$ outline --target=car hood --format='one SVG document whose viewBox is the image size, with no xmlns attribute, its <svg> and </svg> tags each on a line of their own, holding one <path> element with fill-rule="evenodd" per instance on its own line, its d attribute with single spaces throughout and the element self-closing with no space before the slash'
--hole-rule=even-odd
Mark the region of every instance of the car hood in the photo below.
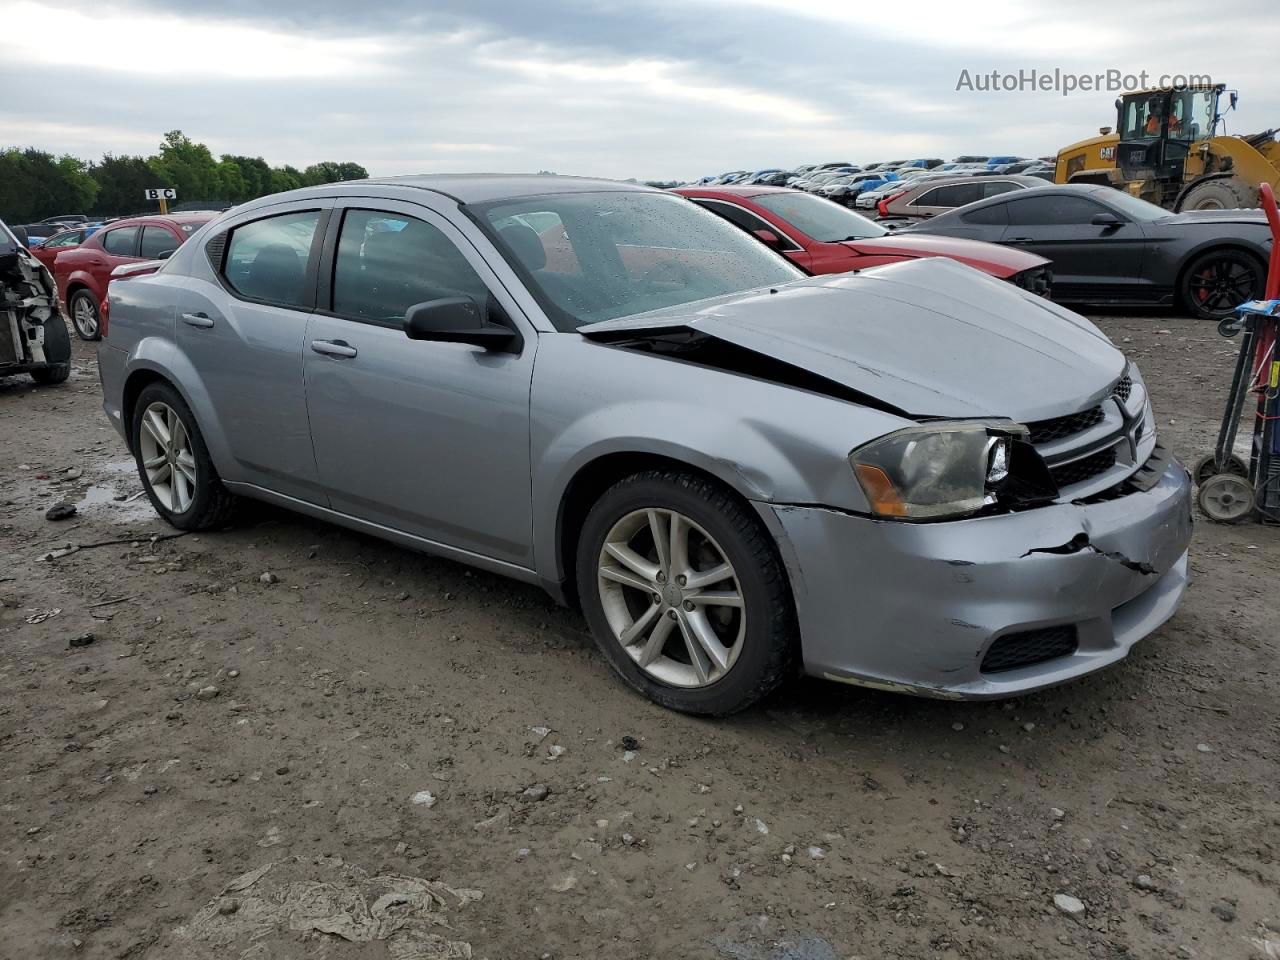
<svg viewBox="0 0 1280 960">
<path fill-rule="evenodd" d="M 1047 259 L 1026 251 L 977 240 L 929 235 L 906 235 L 896 234 L 892 236 L 853 241 L 846 241 L 842 244 L 858 254 L 870 256 L 931 257 L 946 257 L 970 264 L 1001 278 L 1006 278 L 1020 272 L 1050 263 Z"/>
<path fill-rule="evenodd" d="M 760 289 L 578 328 L 581 336 L 614 343 L 643 341 L 685 332 L 714 338 L 808 372 L 877 402 L 882 406 L 912 418 L 1004 417 L 1032 421 L 1078 412 L 1100 402 L 1122 375 L 1126 359 L 1087 319 L 949 259 L 928 258 L 869 269 L 857 274 L 814 277 L 771 289 Z"/>
<path fill-rule="evenodd" d="M 1260 209 L 1228 209 L 1226 210 L 1204 210 L 1186 211 L 1155 221 L 1159 225 L 1172 224 L 1250 224 L 1266 226 L 1267 222 L 1264 212 Z"/>
</svg>

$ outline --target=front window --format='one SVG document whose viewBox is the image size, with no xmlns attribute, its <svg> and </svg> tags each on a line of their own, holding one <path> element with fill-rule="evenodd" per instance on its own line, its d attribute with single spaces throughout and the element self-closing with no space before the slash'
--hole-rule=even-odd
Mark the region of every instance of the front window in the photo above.
<svg viewBox="0 0 1280 960">
<path fill-rule="evenodd" d="M 886 236 L 887 230 L 844 206 L 816 196 L 798 192 L 773 194 L 755 198 L 756 203 L 818 242 L 837 242 L 849 240 L 861 240 Z"/>
<path fill-rule="evenodd" d="M 1178 140 L 1192 141 L 1211 134 L 1214 128 L 1217 94 L 1215 90 L 1183 90 L 1174 93 L 1171 100 L 1169 116 L 1169 138 Z"/>
<path fill-rule="evenodd" d="M 1119 137 L 1123 141 L 1159 138 L 1168 95 L 1164 93 L 1154 93 L 1143 96 L 1132 96 L 1123 101 Z"/>
<path fill-rule="evenodd" d="M 589 323 L 618 318 L 797 280 L 805 275 L 777 253 L 724 220 L 677 196 L 648 192 L 560 194 L 471 206 L 513 268 L 520 273 L 557 328 L 565 332 Z M 538 230 L 534 223 L 551 224 Z"/>
</svg>

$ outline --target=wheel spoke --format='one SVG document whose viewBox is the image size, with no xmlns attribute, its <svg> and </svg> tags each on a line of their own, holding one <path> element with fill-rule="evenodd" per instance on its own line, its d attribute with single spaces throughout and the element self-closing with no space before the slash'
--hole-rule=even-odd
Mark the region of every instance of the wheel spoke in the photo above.
<svg viewBox="0 0 1280 960">
<path fill-rule="evenodd" d="M 699 647 L 716 666 L 720 670 L 727 669 L 729 662 L 729 652 L 720 641 L 703 612 L 699 611 L 682 612 L 682 621 L 688 628 L 697 642 Z"/>
<path fill-rule="evenodd" d="M 647 515 L 648 523 L 657 554 L 659 570 L 670 571 L 671 567 L 669 552 L 669 528 L 671 519 L 665 517 L 656 510 L 648 510 Z"/>
<path fill-rule="evenodd" d="M 670 520 L 669 557 L 671 570 L 674 574 L 689 570 L 690 564 L 688 550 L 689 527 L 684 517 L 677 513 L 673 513 Z"/>
<path fill-rule="evenodd" d="M 661 612 L 661 604 L 655 601 L 618 637 L 624 646 L 629 646 L 645 633 L 651 626 L 655 618 Z"/>
<path fill-rule="evenodd" d="M 166 461 L 166 456 L 162 453 L 143 461 L 144 469 L 153 470 L 157 468 Z"/>
<path fill-rule="evenodd" d="M 654 587 L 652 583 L 624 568 L 616 566 L 603 566 L 598 569 L 600 577 L 649 593 L 653 593 Z"/>
<path fill-rule="evenodd" d="M 743 607 L 743 601 L 741 595 L 735 591 L 705 591 L 689 598 L 692 603 L 702 606 L 718 606 L 739 608 Z"/>
<path fill-rule="evenodd" d="M 707 655 L 702 646 L 687 618 L 682 612 L 678 617 L 679 624 L 691 665 L 700 684 L 706 684 L 710 678 L 710 669 Z"/>
<path fill-rule="evenodd" d="M 660 567 L 641 556 L 624 543 L 608 542 L 604 545 L 606 552 L 624 566 L 647 581 L 645 588 L 649 588 L 647 584 L 655 582 Z"/>
<path fill-rule="evenodd" d="M 172 471 L 171 465 L 166 461 L 159 467 L 154 472 L 149 478 L 153 486 L 159 484 L 163 483 L 171 479 Z"/>
<path fill-rule="evenodd" d="M 153 408 L 147 411 L 142 424 L 160 445 L 167 448 L 170 440 L 170 434 L 163 415 Z"/>
<path fill-rule="evenodd" d="M 639 667 L 649 667 L 661 654 L 674 625 L 674 621 L 667 617 L 662 617 L 654 627 L 647 640 L 638 660 Z"/>
<path fill-rule="evenodd" d="M 723 562 L 706 571 L 693 571 L 688 575 L 686 587 L 691 590 L 699 590 L 729 578 L 733 575 L 733 571 L 729 564 Z"/>
</svg>

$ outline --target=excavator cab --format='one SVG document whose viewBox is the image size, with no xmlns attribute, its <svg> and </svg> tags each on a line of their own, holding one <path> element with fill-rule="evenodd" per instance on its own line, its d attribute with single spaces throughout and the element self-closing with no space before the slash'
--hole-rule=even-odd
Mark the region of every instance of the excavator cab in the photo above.
<svg viewBox="0 0 1280 960">
<path fill-rule="evenodd" d="M 1115 159 L 1122 180 L 1145 183 L 1143 194 L 1154 202 L 1168 206 L 1181 190 L 1185 178 L 1187 158 L 1194 144 L 1214 135 L 1219 119 L 1218 104 L 1225 85 L 1147 91 L 1126 95 L 1116 100 L 1118 141 Z"/>
</svg>

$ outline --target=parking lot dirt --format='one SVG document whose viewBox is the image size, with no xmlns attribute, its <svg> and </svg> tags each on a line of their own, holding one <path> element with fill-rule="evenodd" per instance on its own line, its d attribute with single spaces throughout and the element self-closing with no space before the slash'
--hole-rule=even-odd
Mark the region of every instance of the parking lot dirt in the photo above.
<svg viewBox="0 0 1280 960">
<path fill-rule="evenodd" d="M 1280 692 L 1277 528 L 1196 523 L 1191 564 L 1194 582 L 1179 614 L 1117 666 L 1068 686 L 1002 703 L 930 701 L 799 679 L 754 711 L 715 722 L 676 715 L 641 700 L 610 673 L 577 613 L 556 606 L 538 590 L 270 508 L 254 508 L 233 530 L 175 537 L 150 511 L 124 445 L 103 415 L 92 346 L 77 343 L 73 379 L 50 389 L 16 377 L 0 382 L 0 958 L 182 958 L 727 958 L 731 960 L 845 960 L 849 958 L 1220 958 L 1280 956 Z M 1211 446 L 1236 347 L 1203 322 L 1165 314 L 1100 317 L 1099 324 L 1145 371 L 1165 440 L 1188 463 Z M 60 500 L 79 504 L 72 519 L 51 523 L 45 511 Z M 84 549 L 56 559 L 41 559 L 69 543 Z"/>
</svg>

